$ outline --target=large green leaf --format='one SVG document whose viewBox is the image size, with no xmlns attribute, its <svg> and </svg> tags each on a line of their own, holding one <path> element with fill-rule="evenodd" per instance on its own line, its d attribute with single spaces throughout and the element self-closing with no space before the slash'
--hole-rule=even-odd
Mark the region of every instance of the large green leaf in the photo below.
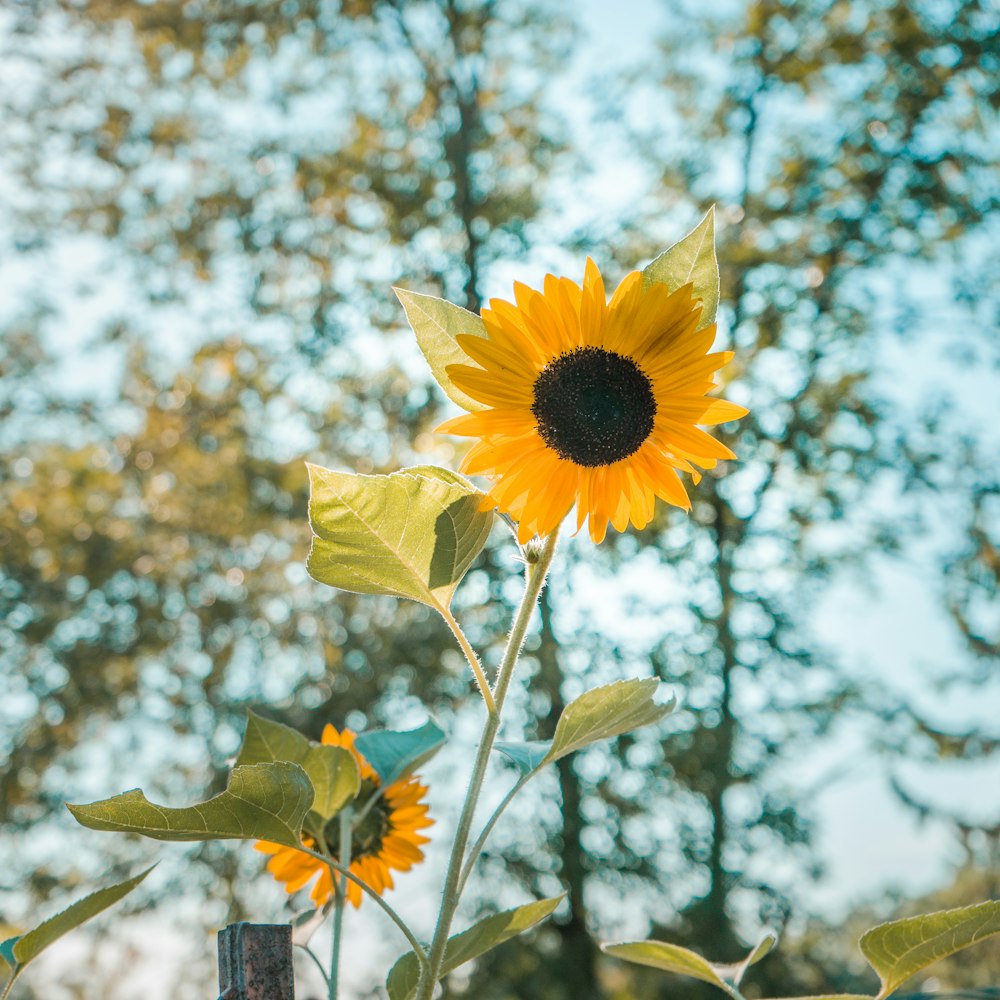
<svg viewBox="0 0 1000 1000">
<path fill-rule="evenodd" d="M 433 720 L 429 720 L 422 727 L 408 731 L 378 730 L 359 734 L 354 745 L 379 775 L 384 787 L 412 773 L 438 752 L 445 740 L 445 733 Z"/>
<path fill-rule="evenodd" d="M 99 890 L 85 897 L 23 935 L 5 940 L 0 946 L 0 953 L 12 968 L 11 981 L 19 975 L 23 968 L 51 944 L 123 898 L 141 883 L 155 866 L 151 866 L 136 876 L 127 880 Z"/>
<path fill-rule="evenodd" d="M 304 770 L 296 763 L 274 762 L 235 767 L 225 791 L 203 803 L 185 808 L 169 808 L 150 803 L 142 791 L 136 789 L 100 802 L 67 806 L 77 821 L 91 829 L 142 834 L 153 839 L 169 841 L 196 841 L 222 839 L 263 839 L 289 846 L 298 846 L 303 821 L 312 804 L 313 788 Z"/>
<path fill-rule="evenodd" d="M 656 722 L 671 712 L 676 704 L 673 699 L 663 704 L 654 703 L 653 697 L 660 687 L 660 682 L 654 678 L 621 681 L 593 689 L 573 700 L 561 713 L 551 745 L 544 762 L 551 762 L 598 741 L 605 740 Z"/>
<path fill-rule="evenodd" d="M 448 940 L 440 973 L 441 978 L 461 965 L 476 958 L 502 943 L 530 928 L 552 913 L 565 896 L 560 896 L 542 900 L 484 918 L 467 930 Z M 411 952 L 400 958 L 391 969 L 387 979 L 387 989 L 391 1000 L 408 1000 L 416 991 L 420 968 L 416 956 Z"/>
<path fill-rule="evenodd" d="M 246 731 L 236 762 L 236 766 L 283 761 L 299 764 L 307 774 L 314 789 L 314 798 L 311 810 L 323 821 L 330 819 L 348 802 L 356 797 L 360 789 L 360 775 L 357 763 L 350 751 L 340 747 L 322 745 L 310 740 L 292 728 L 260 716 L 249 711 Z"/>
<path fill-rule="evenodd" d="M 626 961 L 688 976 L 715 986 L 737 1000 L 740 1000 L 739 993 L 730 986 L 711 963 L 696 953 L 685 948 L 656 940 L 601 945 L 602 950 L 608 954 Z"/>
<path fill-rule="evenodd" d="M 469 364 L 471 360 L 458 344 L 456 338 L 459 334 L 487 337 L 480 317 L 445 300 L 395 287 L 395 292 L 405 311 L 410 325 L 435 378 L 450 399 L 466 410 L 473 411 L 485 409 L 486 405 L 469 396 L 456 386 L 447 375 L 447 366 L 453 364 Z"/>
<path fill-rule="evenodd" d="M 493 512 L 478 509 L 482 494 L 460 475 L 432 466 L 414 467 L 390 474 L 373 476 L 339 472 L 308 464 L 311 486 L 309 513 L 314 536 L 308 559 L 308 571 L 320 582 L 349 591 L 410 598 L 442 611 L 447 610 L 458 584 L 485 543 L 493 522 Z"/>
<path fill-rule="evenodd" d="M 673 291 L 692 281 L 694 295 L 702 299 L 703 309 L 699 324 L 699 329 L 709 325 L 715 321 L 719 300 L 719 271 L 715 248 L 715 210 L 713 206 L 695 229 L 652 261 L 643 271 L 644 285 L 664 283 Z"/>
<path fill-rule="evenodd" d="M 879 976 L 882 984 L 877 1000 L 887 997 L 912 976 L 936 961 L 1000 932 L 1000 901 L 995 900 L 964 907 L 884 923 L 866 932 L 860 940 L 860 947 L 869 963 Z"/>
</svg>

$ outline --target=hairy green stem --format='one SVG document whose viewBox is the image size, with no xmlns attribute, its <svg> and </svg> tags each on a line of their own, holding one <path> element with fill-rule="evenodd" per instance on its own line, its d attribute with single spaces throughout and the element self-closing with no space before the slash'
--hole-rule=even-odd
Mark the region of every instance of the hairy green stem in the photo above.
<svg viewBox="0 0 1000 1000">
<path fill-rule="evenodd" d="M 5 1000 L 8 996 L 12 988 L 17 975 L 15 971 L 11 976 L 0 995 L 0 1000 Z"/>
<path fill-rule="evenodd" d="M 488 713 L 492 716 L 497 714 L 497 707 L 487 679 L 481 665 L 479 658 L 457 620 L 452 613 L 449 607 L 440 612 L 453 633 L 472 670 L 487 708 Z"/>
<path fill-rule="evenodd" d="M 430 1000 L 441 969 L 451 924 L 459 903 L 461 874 L 475 810 L 480 796 L 494 742 L 500 723 L 500 715 L 529 624 L 555 551 L 557 535 L 554 531 L 547 539 L 536 562 L 528 564 L 524 594 L 514 619 L 493 692 L 496 710 L 487 716 L 450 856 L 441 906 L 426 965 L 421 971 L 415 1000 Z"/>
</svg>

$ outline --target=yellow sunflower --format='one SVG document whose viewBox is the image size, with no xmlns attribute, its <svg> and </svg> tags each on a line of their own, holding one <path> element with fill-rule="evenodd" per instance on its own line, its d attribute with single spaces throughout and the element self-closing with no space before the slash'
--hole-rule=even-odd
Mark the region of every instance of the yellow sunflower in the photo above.
<svg viewBox="0 0 1000 1000">
<path fill-rule="evenodd" d="M 392 782 L 378 798 L 353 832 L 350 871 L 379 893 L 394 887 L 391 870 L 408 871 L 425 857 L 420 847 L 430 839 L 417 832 L 432 825 L 434 821 L 428 817 L 429 806 L 421 801 L 428 789 L 415 776 Z M 255 843 L 256 850 L 272 856 L 265 867 L 291 894 L 302 888 L 315 876 L 319 876 L 310 893 L 317 907 L 324 904 L 335 894 L 330 869 L 320 861 L 296 849 L 265 841 Z M 329 723 L 323 731 L 321 743 L 349 749 L 359 765 L 361 784 L 357 805 L 360 810 L 380 788 L 380 779 L 369 763 L 355 748 L 355 734 L 347 728 L 340 732 Z M 347 899 L 356 907 L 360 905 L 363 892 L 354 882 L 346 882 Z M 330 820 L 328 844 L 335 851 L 339 833 L 339 820 Z M 315 848 L 315 842 L 307 835 L 302 838 L 306 847 Z"/>
<path fill-rule="evenodd" d="M 641 530 L 653 518 L 654 497 L 688 510 L 691 504 L 677 470 L 690 473 L 695 482 L 721 459 L 736 458 L 730 449 L 695 425 L 714 425 L 744 416 L 745 407 L 706 395 L 716 388 L 713 374 L 731 359 L 732 352 L 709 353 L 716 335 L 715 324 L 697 330 L 703 306 L 688 284 L 672 292 L 663 283 L 644 286 L 641 271 L 628 274 L 608 302 L 598 267 L 588 258 L 582 287 L 569 279 L 546 275 L 542 292 L 516 282 L 514 286 L 515 304 L 494 298 L 481 314 L 487 336 L 458 335 L 457 342 L 475 365 L 449 365 L 445 371 L 458 388 L 487 407 L 445 422 L 436 430 L 478 439 L 462 462 L 462 471 L 486 476 L 494 482 L 484 503 L 498 508 L 519 522 L 519 542 L 554 531 L 576 502 L 578 531 L 586 519 L 595 544 L 604 540 L 609 521 L 620 532 L 630 523 Z"/>
</svg>

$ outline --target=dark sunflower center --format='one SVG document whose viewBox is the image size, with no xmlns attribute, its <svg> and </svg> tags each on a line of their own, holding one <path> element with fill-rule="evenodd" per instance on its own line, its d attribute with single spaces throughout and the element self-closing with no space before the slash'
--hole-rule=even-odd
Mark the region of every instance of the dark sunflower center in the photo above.
<svg viewBox="0 0 1000 1000">
<path fill-rule="evenodd" d="M 554 359 L 539 374 L 534 384 L 534 399 L 531 409 L 538 423 L 538 431 L 544 442 L 562 458 L 584 467 L 608 465 L 635 453 L 652 432 L 656 408 L 651 381 L 630 358 L 593 346 L 575 349 Z"/>
<path fill-rule="evenodd" d="M 357 859 L 377 855 L 381 850 L 384 838 L 391 830 L 390 816 L 391 808 L 384 797 L 379 797 L 353 830 L 351 849 L 351 859 Z M 356 802 L 358 811 L 362 810 L 378 789 L 378 784 L 369 779 L 364 779 Z M 335 816 L 329 821 L 324 832 L 327 842 L 336 853 L 339 842 L 339 817 Z"/>
</svg>

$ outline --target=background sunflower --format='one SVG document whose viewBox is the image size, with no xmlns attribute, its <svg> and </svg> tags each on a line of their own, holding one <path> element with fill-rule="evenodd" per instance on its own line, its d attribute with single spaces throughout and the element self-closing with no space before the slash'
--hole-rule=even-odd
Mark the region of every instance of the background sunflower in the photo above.
<svg viewBox="0 0 1000 1000">
<path fill-rule="evenodd" d="M 327 724 L 322 735 L 321 743 L 348 749 L 358 762 L 362 786 L 354 805 L 356 815 L 364 815 L 353 831 L 350 871 L 380 894 L 394 886 L 391 870 L 407 871 L 425 858 L 421 846 L 429 841 L 419 831 L 434 824 L 428 815 L 429 806 L 421 801 L 428 789 L 415 775 L 400 779 L 386 787 L 382 793 L 379 776 L 355 746 L 355 733 L 348 728 L 339 732 L 333 725 Z M 330 869 L 317 859 L 301 851 L 268 841 L 258 841 L 255 849 L 271 856 L 265 867 L 292 894 L 319 875 L 309 895 L 318 907 L 332 899 L 334 890 Z M 327 844 L 336 851 L 339 821 L 335 817 L 327 824 Z M 347 898 L 357 908 L 364 894 L 357 884 L 348 881 L 346 889 Z M 304 834 L 303 841 L 310 849 L 315 847 L 314 839 Z"/>
</svg>

